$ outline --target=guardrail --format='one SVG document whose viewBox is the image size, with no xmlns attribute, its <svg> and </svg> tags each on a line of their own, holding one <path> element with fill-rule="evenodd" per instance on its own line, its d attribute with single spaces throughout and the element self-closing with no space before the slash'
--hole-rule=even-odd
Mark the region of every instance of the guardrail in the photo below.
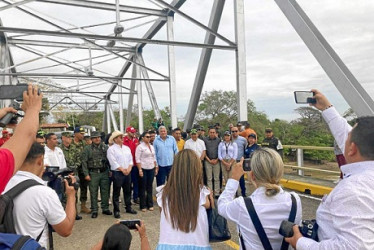
<svg viewBox="0 0 374 250">
<path fill-rule="evenodd" d="M 304 167 L 304 150 L 317 150 L 330 151 L 334 151 L 334 147 L 311 146 L 291 145 L 283 145 L 283 148 L 287 148 L 296 149 L 296 152 L 297 166 L 285 164 L 284 166 L 296 169 L 298 169 L 298 175 L 300 176 L 304 176 L 304 170 L 322 172 L 335 174 L 340 175 L 340 172 L 336 171 L 327 170 L 312 168 L 308 167 Z"/>
</svg>

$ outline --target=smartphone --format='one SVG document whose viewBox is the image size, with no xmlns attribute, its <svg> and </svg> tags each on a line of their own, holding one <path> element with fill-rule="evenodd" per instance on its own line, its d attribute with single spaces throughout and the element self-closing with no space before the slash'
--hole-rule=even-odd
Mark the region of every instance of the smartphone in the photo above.
<svg viewBox="0 0 374 250">
<path fill-rule="evenodd" d="M 251 169 L 250 164 L 251 160 L 249 157 L 248 159 L 244 159 L 243 164 L 243 170 L 246 171 L 251 171 Z"/>
<path fill-rule="evenodd" d="M 294 91 L 294 95 L 295 101 L 297 104 L 307 104 L 312 103 L 312 104 L 316 103 L 316 99 L 312 97 L 314 97 L 314 92 L 310 91 Z"/>
<path fill-rule="evenodd" d="M 4 85 L 0 86 L 0 99 L 15 99 L 18 101 L 23 101 L 23 92 L 28 90 L 28 85 L 26 84 L 18 84 L 16 85 Z"/>
<path fill-rule="evenodd" d="M 137 229 L 136 226 L 137 223 L 140 227 L 141 223 L 139 219 L 136 220 L 122 220 L 121 219 L 120 224 L 122 224 L 126 226 L 131 230 Z"/>
</svg>

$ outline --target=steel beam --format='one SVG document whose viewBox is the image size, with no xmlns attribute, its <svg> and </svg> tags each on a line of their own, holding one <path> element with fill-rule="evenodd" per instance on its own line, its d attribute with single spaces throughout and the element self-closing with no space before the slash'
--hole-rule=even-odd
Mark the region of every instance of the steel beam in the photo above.
<svg viewBox="0 0 374 250">
<path fill-rule="evenodd" d="M 374 113 L 374 103 L 372 99 L 354 76 L 336 53 L 295 0 L 274 0 L 277 4 L 301 38 L 322 67 L 328 76 L 335 85 L 346 101 L 358 116 L 373 115 Z"/>
<path fill-rule="evenodd" d="M 152 39 L 158 32 L 166 23 L 166 19 L 160 16 L 144 35 L 142 39 Z M 124 76 L 128 70 L 131 65 L 131 61 L 133 61 L 134 57 L 135 56 L 131 56 L 129 61 L 126 62 L 120 71 L 118 75 L 119 76 Z M 179 9 L 185 2 L 187 0 L 173 0 L 171 4 L 174 7 Z M 141 42 L 143 43 L 138 43 L 135 47 L 139 49 L 139 51 L 143 51 L 142 50 L 147 43 Z M 110 96 L 110 92 L 112 92 L 115 90 L 116 86 L 115 86 L 108 91 L 108 96 Z M 167 14 L 171 14 L 171 11 L 168 11 Z"/>
<path fill-rule="evenodd" d="M 1 11 L 15 7 L 26 4 L 30 2 L 36 1 L 34 0 L 23 0 L 25 1 L 18 2 L 8 5 L 1 7 L 0 6 L 0 11 Z"/>
<path fill-rule="evenodd" d="M 184 124 L 184 131 L 192 127 L 195 116 L 202 91 L 206 75 L 210 61 L 212 52 L 212 49 L 202 49 L 201 55 L 195 79 L 191 94 L 190 100 Z M 217 31 L 219 26 L 225 2 L 225 0 L 215 0 L 213 5 L 209 22 L 208 27 L 214 31 Z M 206 32 L 204 43 L 207 44 L 214 44 L 216 37 L 210 33 Z"/>
<path fill-rule="evenodd" d="M 47 91 L 43 91 L 43 93 L 47 93 L 64 94 L 96 94 L 106 94 L 106 92 L 92 91 L 76 91 L 70 90 L 62 91 L 46 90 Z M 132 94 L 129 92 L 123 92 L 120 94 L 125 95 Z M 115 92 L 114 94 L 119 94 L 119 92 Z"/>
<path fill-rule="evenodd" d="M 87 49 L 90 47 L 86 44 L 73 43 L 61 42 L 48 41 L 38 40 L 16 39 L 12 38 L 8 38 L 8 44 L 11 45 L 30 45 L 34 46 L 51 47 L 63 48 L 80 49 Z M 116 46 L 112 47 L 103 46 L 107 49 L 111 51 L 124 52 L 129 52 L 133 53 L 135 52 L 135 48 L 131 47 L 120 47 Z M 95 47 L 90 48 L 93 50 L 102 50 L 101 48 Z"/>
<path fill-rule="evenodd" d="M 238 121 L 247 121 L 248 117 L 247 106 L 247 95 L 246 70 L 247 72 L 246 65 L 246 60 L 245 37 L 245 27 L 244 4 L 244 0 L 234 0 L 234 8 L 235 30 L 235 38 L 237 46 L 236 55 L 236 74 L 237 82 L 236 80 L 237 88 L 237 94 L 238 116 Z"/>
<path fill-rule="evenodd" d="M 133 80 L 131 80 L 130 86 L 130 90 L 131 92 L 129 96 L 128 103 L 127 111 L 126 124 L 125 126 L 128 127 L 130 124 L 132 114 L 133 106 L 134 94 L 133 94 L 135 91 L 135 86 L 136 82 L 135 78 L 137 77 L 137 69 L 135 64 L 133 64 L 132 75 Z M 136 61 L 136 58 L 135 59 Z"/>
<path fill-rule="evenodd" d="M 111 119 L 113 125 L 114 131 L 118 131 L 118 128 L 114 113 L 111 105 L 109 105 L 109 111 Z"/>
<path fill-rule="evenodd" d="M 167 3 L 162 0 L 153 0 L 161 4 L 177 13 L 181 16 L 185 18 L 191 22 L 202 28 L 211 34 L 214 35 L 219 38 L 223 41 L 232 46 L 235 46 L 236 44 L 232 42 L 231 41 L 210 28 L 206 26 L 200 22 L 192 18 L 188 15 L 178 9 Z"/>
<path fill-rule="evenodd" d="M 119 87 L 120 86 L 118 90 L 119 94 L 118 96 L 119 104 L 119 114 L 120 126 L 120 130 L 123 134 L 124 132 L 124 120 L 123 105 L 123 101 L 122 90 L 121 85 L 122 87 L 122 82 L 120 79 L 118 82 Z"/>
<path fill-rule="evenodd" d="M 35 0 L 39 2 L 40 2 L 56 4 L 73 6 L 77 7 L 81 7 L 90 8 L 109 11 L 115 11 L 116 9 L 116 5 L 114 4 L 107 3 L 95 1 L 67 0 Z M 138 14 L 142 14 L 158 16 L 166 16 L 166 15 L 165 11 L 161 10 L 154 9 L 148 8 L 136 7 L 132 6 L 120 5 L 119 10 L 120 12 L 124 12 Z"/>
<path fill-rule="evenodd" d="M 175 61 L 175 57 L 174 46 L 170 45 L 168 47 L 168 52 L 169 84 L 169 88 L 170 106 L 171 124 L 173 128 L 177 128 L 177 123 L 176 102 L 176 74 Z M 167 37 L 168 41 L 174 41 L 174 31 L 173 27 L 174 17 L 171 15 L 167 17 Z"/>
<path fill-rule="evenodd" d="M 106 114 L 106 120 L 107 132 L 108 134 L 111 133 L 111 126 L 110 111 L 110 107 L 108 102 L 106 105 L 106 110 L 105 108 Z"/>
<path fill-rule="evenodd" d="M 137 80 L 136 82 L 137 90 L 137 96 L 138 114 L 138 129 L 140 134 L 144 132 L 143 112 L 143 105 L 142 86 L 142 82 L 141 80 Z M 134 65 L 136 68 L 136 78 L 140 79 L 141 78 L 141 74 L 139 65 Z"/>
<path fill-rule="evenodd" d="M 147 91 L 148 93 L 152 108 L 154 110 L 155 116 L 157 119 L 162 118 L 161 113 L 158 106 L 157 102 L 149 77 L 148 73 L 145 68 L 141 68 L 142 73 Z M 145 65 L 144 60 L 142 56 L 142 54 L 138 54 L 138 62 L 141 64 Z"/>
<path fill-rule="evenodd" d="M 76 78 L 91 79 L 98 79 L 117 80 L 133 80 L 133 79 L 137 80 L 137 78 L 114 77 L 108 76 L 93 76 L 74 74 L 67 74 L 47 73 L 26 73 L 18 72 L 16 73 L 0 73 L 0 76 L 8 76 L 29 77 L 36 77 L 45 78 L 66 79 Z M 149 79 L 152 81 L 169 81 L 166 79 Z M 110 82 L 108 82 L 112 84 L 114 83 Z"/>
<path fill-rule="evenodd" d="M 74 38 L 89 39 L 97 41 L 100 40 L 110 40 L 127 42 L 142 43 L 154 44 L 163 45 L 171 45 L 184 47 L 207 48 L 227 50 L 235 50 L 237 46 L 213 45 L 208 45 L 199 43 L 195 43 L 174 41 L 169 41 L 148 39 L 129 37 L 110 36 L 89 34 L 81 33 L 75 33 L 71 32 L 71 33 L 56 31 L 52 31 L 33 29 L 29 29 L 10 27 L 0 27 L 0 31 L 4 32 L 17 33 L 21 33 L 31 35 L 41 35 L 61 37 Z M 100 45 L 96 44 L 95 45 L 104 48 Z"/>
</svg>

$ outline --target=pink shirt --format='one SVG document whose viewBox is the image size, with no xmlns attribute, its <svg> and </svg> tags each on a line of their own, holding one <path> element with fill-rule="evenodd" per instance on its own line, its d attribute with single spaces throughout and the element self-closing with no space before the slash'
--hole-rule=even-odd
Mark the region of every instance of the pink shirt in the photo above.
<svg viewBox="0 0 374 250">
<path fill-rule="evenodd" d="M 149 146 L 143 142 L 137 146 L 135 154 L 136 162 L 141 164 L 141 167 L 144 169 L 153 169 L 155 166 L 155 162 L 156 160 L 155 155 L 155 151 L 153 145 L 149 144 Z"/>
</svg>

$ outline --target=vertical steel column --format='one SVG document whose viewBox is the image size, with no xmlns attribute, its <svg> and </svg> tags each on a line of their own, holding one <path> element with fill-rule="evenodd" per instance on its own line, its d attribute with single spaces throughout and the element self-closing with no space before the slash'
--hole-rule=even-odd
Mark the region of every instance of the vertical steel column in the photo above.
<svg viewBox="0 0 374 250">
<path fill-rule="evenodd" d="M 109 106 L 110 115 L 113 126 L 113 129 L 116 131 L 118 131 L 118 127 L 117 122 L 116 122 L 114 113 L 112 107 L 111 103 Z"/>
<path fill-rule="evenodd" d="M 138 113 L 138 130 L 140 134 L 143 133 L 144 129 L 143 116 L 143 109 L 142 90 L 142 82 L 141 80 L 137 80 L 137 95 Z M 140 66 L 136 65 L 136 78 L 139 79 L 141 78 Z M 136 61 L 139 63 L 138 57 L 137 55 Z"/>
<path fill-rule="evenodd" d="M 128 127 L 130 124 L 132 114 L 133 106 L 134 94 L 135 90 L 135 86 L 136 80 L 131 80 L 130 87 L 130 92 L 128 102 L 127 114 L 126 121 L 126 125 L 124 126 Z M 136 70 L 136 65 L 134 64 L 131 66 L 133 67 L 132 72 L 132 78 L 136 78 L 137 73 Z M 136 57 L 136 55 L 135 54 L 134 57 L 134 61 Z"/>
<path fill-rule="evenodd" d="M 374 115 L 374 102 L 368 94 L 339 57 L 312 22 L 295 0 L 275 0 L 275 1 L 296 31 L 316 59 L 347 102 L 352 108 L 358 116 L 370 115 Z"/>
<path fill-rule="evenodd" d="M 236 55 L 236 66 L 237 88 L 237 92 L 238 114 L 238 121 L 247 121 L 248 117 L 247 110 L 247 94 L 246 71 L 246 60 L 245 37 L 245 27 L 244 4 L 244 0 L 235 0 L 234 5 L 235 30 L 235 38 L 237 46 Z"/>
<path fill-rule="evenodd" d="M 119 103 L 119 112 L 120 128 L 120 132 L 124 133 L 124 122 L 123 107 L 123 103 L 122 86 L 122 80 L 118 80 L 118 84 L 119 86 L 118 90 L 119 96 L 118 95 Z"/>
<path fill-rule="evenodd" d="M 111 133 L 111 126 L 110 115 L 110 111 L 109 104 L 107 101 L 106 108 L 106 116 L 107 128 L 107 132 L 108 134 Z"/>
<path fill-rule="evenodd" d="M 161 113 L 159 109 L 155 95 L 150 81 L 149 80 L 148 81 L 149 77 L 148 73 L 146 69 L 142 67 L 139 67 L 141 70 L 144 80 L 145 84 L 149 97 L 151 104 L 155 114 L 155 116 L 157 119 L 162 118 Z M 145 65 L 144 60 L 141 53 L 138 54 L 138 59 L 140 64 Z"/>
<path fill-rule="evenodd" d="M 305 166 L 302 164 L 304 163 L 303 156 L 303 149 L 299 148 L 297 148 L 297 166 L 301 167 Z M 298 169 L 298 175 L 300 176 L 304 176 L 304 170 L 302 169 Z"/>
<path fill-rule="evenodd" d="M 175 59 L 174 46 L 170 45 L 168 45 L 168 55 L 169 75 L 169 79 L 170 107 L 171 121 L 171 125 L 173 128 L 177 127 L 176 101 L 176 78 L 175 73 L 176 75 L 175 64 Z M 167 37 L 168 41 L 174 41 L 174 31 L 173 29 L 174 13 L 170 14 L 172 15 L 167 16 Z"/>
<path fill-rule="evenodd" d="M 212 49 L 202 49 L 199 64 L 196 75 L 194 83 L 186 116 L 184 126 L 184 130 L 192 127 L 195 116 L 200 98 L 202 92 L 203 86 L 208 68 L 212 52 Z M 217 33 L 223 10 L 225 0 L 215 0 L 213 5 L 209 22 L 208 27 Z M 206 32 L 205 38 L 204 40 L 204 44 L 214 44 L 216 37 L 209 32 Z"/>
<path fill-rule="evenodd" d="M 103 116 L 102 129 L 101 131 L 105 132 L 106 130 L 107 132 L 107 121 L 106 123 L 107 117 L 107 103 L 108 103 L 107 99 L 105 99 L 104 112 Z"/>
</svg>

